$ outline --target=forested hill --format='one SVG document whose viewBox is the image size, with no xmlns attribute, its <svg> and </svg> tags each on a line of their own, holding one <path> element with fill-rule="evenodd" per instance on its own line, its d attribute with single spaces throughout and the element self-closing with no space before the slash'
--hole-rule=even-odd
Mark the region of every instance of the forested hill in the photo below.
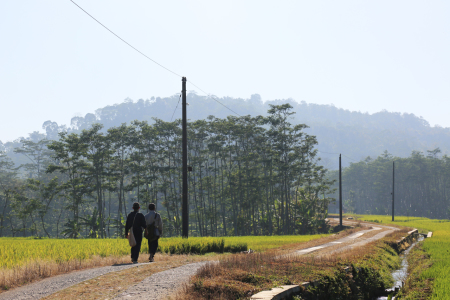
<svg viewBox="0 0 450 300">
<path fill-rule="evenodd" d="M 323 105 L 307 103 L 303 101 L 299 103 L 291 99 L 277 100 L 262 102 L 260 96 L 256 94 L 247 99 L 225 97 L 218 99 L 220 103 L 212 98 L 189 93 L 187 98 L 188 104 L 188 118 L 192 120 L 205 119 L 210 115 L 220 118 L 224 118 L 229 115 L 266 115 L 270 104 L 290 103 L 296 113 L 291 121 L 294 124 L 304 123 L 310 127 L 306 132 L 317 137 L 319 143 L 318 147 L 325 166 L 332 169 L 337 167 L 336 155 L 327 153 L 344 153 L 343 164 L 348 165 L 350 161 L 347 157 L 358 161 L 368 156 L 376 157 L 386 150 L 394 156 L 403 157 L 409 156 L 413 150 L 420 151 L 432 150 L 439 147 L 443 154 L 448 154 L 450 150 L 450 128 L 431 127 L 427 121 L 412 114 L 400 113 L 395 113 L 384 111 L 372 114 L 351 111 L 335 107 L 334 105 Z M 122 103 L 100 108 L 93 113 L 89 113 L 82 117 L 73 117 L 69 126 L 61 125 L 51 121 L 46 121 L 43 125 L 47 138 L 56 139 L 58 132 L 67 130 L 77 132 L 88 128 L 95 123 L 103 123 L 105 129 L 135 120 L 147 120 L 152 123 L 152 118 L 159 118 L 166 121 L 174 120 L 181 117 L 181 107 L 179 94 L 165 98 L 155 98 L 135 101 L 127 99 Z M 11 142 L 4 144 L 8 151 L 18 146 L 19 138 L 15 143 Z M 225 108 L 222 104 L 226 105 L 229 109 Z"/>
</svg>

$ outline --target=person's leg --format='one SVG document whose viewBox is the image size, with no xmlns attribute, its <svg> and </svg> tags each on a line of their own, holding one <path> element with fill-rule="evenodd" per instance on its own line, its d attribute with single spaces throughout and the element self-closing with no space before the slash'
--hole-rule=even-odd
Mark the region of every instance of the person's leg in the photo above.
<svg viewBox="0 0 450 300">
<path fill-rule="evenodd" d="M 135 246 L 131 248 L 131 258 L 132 262 L 137 261 L 138 256 L 136 255 L 140 252 L 139 251 L 137 247 L 137 245 L 135 245 Z"/>
<path fill-rule="evenodd" d="M 159 237 L 158 236 L 154 244 L 154 248 L 153 255 L 155 255 L 157 250 L 158 246 Z"/>
<path fill-rule="evenodd" d="M 148 244 L 148 255 L 149 253 L 148 261 L 152 262 L 153 260 L 152 247 L 153 243 L 149 240 L 147 240 Z"/>
<path fill-rule="evenodd" d="M 137 261 L 138 261 L 139 256 L 141 247 L 142 239 L 142 232 L 136 232 L 134 233 L 136 241 L 136 246 L 132 248 L 136 248 L 134 257 L 136 262 Z"/>
<path fill-rule="evenodd" d="M 149 250 L 150 256 L 149 260 L 152 261 L 154 260 L 154 257 L 158 247 L 158 237 L 157 239 L 151 242 L 149 242 Z"/>
</svg>

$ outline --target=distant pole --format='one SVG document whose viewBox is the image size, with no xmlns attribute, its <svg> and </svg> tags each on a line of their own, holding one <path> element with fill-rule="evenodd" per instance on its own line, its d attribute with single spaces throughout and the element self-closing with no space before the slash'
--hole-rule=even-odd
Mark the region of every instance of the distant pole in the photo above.
<svg viewBox="0 0 450 300">
<path fill-rule="evenodd" d="M 395 162 L 393 162 L 393 170 L 391 171 L 393 171 L 392 175 L 393 173 L 392 182 L 393 186 L 392 187 L 392 194 L 391 192 L 392 196 L 392 221 L 394 221 L 394 198 L 395 194 L 394 196 L 395 188 Z"/>
<path fill-rule="evenodd" d="M 342 218 L 342 174 L 341 159 L 341 155 L 340 153 L 339 160 L 339 205 L 340 223 L 340 224 L 341 229 L 343 225 Z"/>
<path fill-rule="evenodd" d="M 182 238 L 188 238 L 189 223 L 188 200 L 188 183 L 187 176 L 188 172 L 187 167 L 187 129 L 186 96 L 186 77 L 182 77 L 182 178 Z"/>
</svg>

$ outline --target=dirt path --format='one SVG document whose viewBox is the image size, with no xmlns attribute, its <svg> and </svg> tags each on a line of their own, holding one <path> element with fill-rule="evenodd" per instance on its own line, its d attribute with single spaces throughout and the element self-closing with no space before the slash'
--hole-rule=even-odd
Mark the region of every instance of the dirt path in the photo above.
<svg viewBox="0 0 450 300">
<path fill-rule="evenodd" d="M 147 299 L 163 300 L 179 288 L 202 266 L 208 262 L 198 262 L 189 264 L 154 274 L 150 276 L 118 295 L 114 300 L 134 299 L 138 300 Z M 104 267 L 79 271 L 49 278 L 6 292 L 0 294 L 0 300 L 12 299 L 23 300 L 39 299 L 57 292 L 79 283 L 111 272 L 115 272 L 144 264 L 126 265 Z M 289 255 L 312 255 L 317 256 L 346 251 L 356 247 L 360 247 L 366 244 L 381 238 L 398 229 L 394 227 L 361 223 L 361 225 L 368 228 L 343 238 L 317 246 L 296 251 Z M 352 226 L 357 224 L 357 222 L 347 221 L 343 221 L 344 225 Z"/>
<path fill-rule="evenodd" d="M 136 285 L 132 286 L 123 293 L 113 299 L 114 300 L 123 300 L 127 299 L 144 300 L 155 300 L 164 299 L 174 291 L 181 287 L 183 283 L 188 283 L 190 277 L 194 275 L 200 267 L 204 266 L 207 262 L 200 262 L 182 266 L 177 268 L 168 270 L 151 275 Z"/>
<path fill-rule="evenodd" d="M 343 252 L 348 251 L 355 248 L 363 246 L 369 243 L 377 240 L 382 238 L 391 233 L 399 229 L 395 227 L 388 226 L 382 225 L 375 225 L 367 223 L 358 223 L 362 226 L 369 228 L 358 232 L 337 240 L 318 246 L 304 249 L 296 251 L 288 255 L 303 255 L 315 253 L 311 255 L 317 256 L 334 254 Z M 352 226 L 358 224 L 357 222 L 347 221 L 343 221 L 343 225 Z"/>
<path fill-rule="evenodd" d="M 143 264 L 122 264 L 122 265 L 102 267 L 98 268 L 77 271 L 44 279 L 10 291 L 1 293 L 0 296 L 0 300 L 5 300 L 9 299 L 22 300 L 40 299 L 44 297 L 83 281 L 91 279 L 111 272 L 115 272 L 134 267 Z"/>
</svg>

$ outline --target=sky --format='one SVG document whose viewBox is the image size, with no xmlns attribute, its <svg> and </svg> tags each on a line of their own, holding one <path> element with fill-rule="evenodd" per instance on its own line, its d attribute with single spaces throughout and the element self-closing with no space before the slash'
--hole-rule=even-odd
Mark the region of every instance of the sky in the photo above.
<svg viewBox="0 0 450 300">
<path fill-rule="evenodd" d="M 73 0 L 122 38 L 149 57 L 177 74 L 188 77 L 187 89 L 203 94 L 193 83 L 209 94 L 245 98 L 257 93 L 265 100 L 290 98 L 310 103 L 329 104 L 354 111 L 374 113 L 383 110 L 412 113 L 423 117 L 434 126 L 450 127 L 450 1 L 261 1 L 225 1 Z M 89 17 L 69 0 L 10 0 L 0 2 L 0 141 L 7 142 L 41 129 L 46 120 L 69 125 L 71 117 L 84 115 L 104 106 L 122 102 L 127 98 L 135 100 L 171 96 L 181 91 L 181 78 L 154 63 L 132 49 Z"/>
</svg>

